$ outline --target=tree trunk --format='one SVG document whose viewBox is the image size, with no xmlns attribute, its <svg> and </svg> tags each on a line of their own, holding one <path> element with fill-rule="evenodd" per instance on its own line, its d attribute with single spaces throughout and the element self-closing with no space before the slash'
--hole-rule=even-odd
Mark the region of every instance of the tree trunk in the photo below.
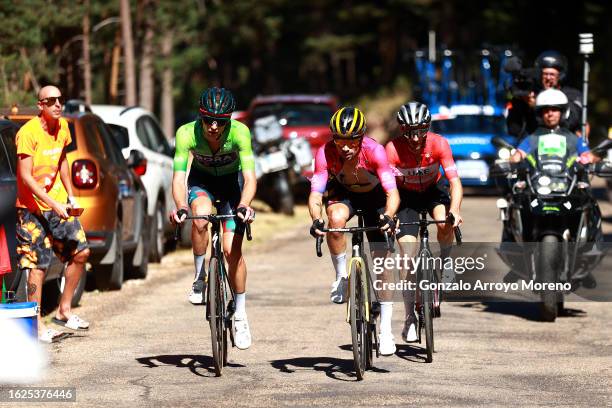
<svg viewBox="0 0 612 408">
<path fill-rule="evenodd" d="M 150 111 L 154 110 L 154 75 L 153 62 L 154 52 L 153 48 L 154 32 L 153 28 L 154 24 L 153 18 L 154 18 L 151 8 L 150 2 L 146 1 L 144 5 L 143 16 L 145 33 L 142 42 L 142 53 L 140 62 L 139 89 L 139 102 L 141 106 Z"/>
<path fill-rule="evenodd" d="M 109 85 L 109 95 L 111 104 L 118 104 L 118 94 L 119 72 L 120 59 L 121 47 L 121 30 L 118 29 L 116 32 L 115 40 L 112 53 L 111 64 L 111 71 Z"/>
<path fill-rule="evenodd" d="M 36 93 L 39 93 L 40 87 L 32 68 L 29 58 L 27 54 L 27 51 L 25 47 L 20 47 L 20 54 L 23 62 L 26 69 L 26 75 L 28 78 L 27 84 L 24 84 L 24 89 L 26 89 L 30 81 L 34 88 Z"/>
<path fill-rule="evenodd" d="M 82 23 L 83 35 L 83 43 L 82 41 L 83 50 L 84 83 L 84 97 L 86 104 L 90 105 L 92 102 L 92 79 L 91 72 L 90 49 L 90 18 L 89 16 L 90 4 L 89 0 L 86 0 Z"/>
<path fill-rule="evenodd" d="M 172 52 L 173 42 L 173 31 L 169 30 L 165 34 L 162 40 L 161 47 L 162 55 L 166 63 L 162 75 L 161 104 L 161 114 L 162 128 L 166 137 L 170 139 L 174 136 L 174 129 L 175 125 L 173 95 L 173 67 L 168 63 Z"/>
<path fill-rule="evenodd" d="M 136 105 L 136 85 L 135 70 L 134 51 L 130 10 L 130 4 L 129 0 L 120 0 L 120 13 L 122 29 L 124 58 L 125 104 L 129 106 Z"/>
</svg>

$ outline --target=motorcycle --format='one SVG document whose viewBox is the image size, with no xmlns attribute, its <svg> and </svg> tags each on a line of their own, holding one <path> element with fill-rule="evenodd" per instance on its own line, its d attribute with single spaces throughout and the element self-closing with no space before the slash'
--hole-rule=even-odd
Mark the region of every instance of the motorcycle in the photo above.
<svg viewBox="0 0 612 408">
<path fill-rule="evenodd" d="M 501 258 L 512 270 L 503 280 L 514 281 L 520 279 L 542 283 L 567 283 L 571 289 L 567 291 L 559 290 L 539 290 L 541 318 L 546 321 L 554 321 L 563 308 L 564 293 L 569 293 L 581 286 L 593 288 L 596 283 L 591 273 L 605 255 L 602 249 L 603 236 L 601 226 L 601 212 L 591 190 L 588 176 L 593 173 L 603 177 L 612 177 L 612 165 L 608 162 L 601 162 L 594 166 L 583 166 L 566 153 L 565 157 L 548 154 L 541 154 L 517 164 L 512 164 L 506 160 L 497 160 L 491 174 L 506 180 L 507 184 L 504 189 L 506 197 L 498 200 L 497 204 L 504 227 L 502 242 L 498 251 Z M 605 141 L 590 151 L 599 156 L 604 155 L 608 148 L 612 147 L 612 141 Z M 514 147 L 501 138 L 497 137 L 491 141 L 496 147 L 514 150 Z"/>
<path fill-rule="evenodd" d="M 283 146 L 284 142 L 282 128 L 276 117 L 272 115 L 270 116 L 262 117 L 254 121 L 253 136 L 253 149 L 255 156 L 255 169 L 258 182 L 258 195 L 276 212 L 280 212 L 292 216 L 294 212 L 294 200 L 289 181 L 290 164 Z"/>
</svg>

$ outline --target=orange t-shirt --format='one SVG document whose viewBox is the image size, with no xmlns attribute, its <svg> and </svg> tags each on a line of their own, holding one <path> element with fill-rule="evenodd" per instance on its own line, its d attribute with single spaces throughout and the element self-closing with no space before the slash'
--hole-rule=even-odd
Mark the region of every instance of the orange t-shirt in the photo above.
<svg viewBox="0 0 612 408">
<path fill-rule="evenodd" d="M 37 183 L 45 190 L 50 197 L 56 201 L 63 203 L 67 202 L 67 193 L 59 175 L 59 161 L 65 146 L 71 143 L 71 136 L 67 121 L 63 118 L 59 118 L 59 129 L 55 135 L 51 135 L 44 130 L 38 116 L 25 123 L 17 133 L 16 140 L 17 154 L 32 156 L 32 174 Z M 36 197 L 23 181 L 17 173 L 17 194 L 16 207 L 26 208 L 35 212 L 39 209 L 43 211 L 52 210 L 43 201 Z"/>
</svg>

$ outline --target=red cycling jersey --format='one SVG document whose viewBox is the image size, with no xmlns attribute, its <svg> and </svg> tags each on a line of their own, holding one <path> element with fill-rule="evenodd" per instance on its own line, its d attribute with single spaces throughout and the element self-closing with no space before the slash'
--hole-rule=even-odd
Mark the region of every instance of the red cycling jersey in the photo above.
<svg viewBox="0 0 612 408">
<path fill-rule="evenodd" d="M 452 156 L 452 152 L 448 142 L 445 138 L 432 132 L 428 132 L 425 146 L 421 153 L 417 155 L 410 150 L 408 140 L 402 136 L 390 141 L 385 148 L 390 165 L 396 177 L 397 184 L 399 188 L 413 191 L 423 191 L 440 180 L 441 176 L 439 169 L 440 165 L 443 167 L 446 177 L 449 181 L 457 177 L 457 169 Z"/>
<path fill-rule="evenodd" d="M 385 191 L 390 191 L 397 188 L 393 171 L 389 165 L 384 147 L 374 140 L 368 137 L 364 137 L 358 155 L 358 161 L 355 167 L 350 169 L 345 168 L 345 164 L 332 140 L 318 149 L 315 159 L 315 167 L 314 174 L 311 180 L 311 192 L 325 193 L 328 177 L 333 177 L 341 184 L 350 191 L 361 193 L 370 191 L 380 183 Z"/>
</svg>

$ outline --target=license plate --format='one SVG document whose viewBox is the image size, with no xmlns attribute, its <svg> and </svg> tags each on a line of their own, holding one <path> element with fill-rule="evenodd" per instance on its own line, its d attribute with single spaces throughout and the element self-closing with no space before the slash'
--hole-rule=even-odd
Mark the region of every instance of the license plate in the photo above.
<svg viewBox="0 0 612 408">
<path fill-rule="evenodd" d="M 263 174 L 265 174 L 276 171 L 286 169 L 288 166 L 286 155 L 281 151 L 276 152 L 261 156 L 257 158 Z"/>
<path fill-rule="evenodd" d="M 479 179 L 484 180 L 488 179 L 489 173 L 489 168 L 486 162 L 482 160 L 460 160 L 456 161 L 457 171 L 460 178 L 471 179 Z"/>
</svg>

